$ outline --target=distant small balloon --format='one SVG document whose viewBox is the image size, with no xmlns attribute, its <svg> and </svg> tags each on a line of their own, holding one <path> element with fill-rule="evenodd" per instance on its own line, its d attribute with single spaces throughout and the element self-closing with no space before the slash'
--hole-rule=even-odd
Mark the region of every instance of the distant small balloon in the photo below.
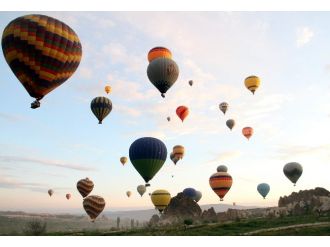
<svg viewBox="0 0 330 247">
<path fill-rule="evenodd" d="M 112 92 L 112 89 L 110 85 L 106 85 L 108 86 L 105 86 L 105 92 L 108 94 Z"/>
<path fill-rule="evenodd" d="M 169 117 L 167 117 L 167 121 L 170 121 L 172 119 Z"/>
<path fill-rule="evenodd" d="M 122 164 L 123 165 L 125 165 L 128 159 L 127 157 L 122 157 L 121 156 L 120 161 Z"/>
<path fill-rule="evenodd" d="M 254 94 L 256 90 L 257 90 L 260 85 L 260 78 L 256 76 L 252 75 L 252 76 L 247 77 L 244 82 L 247 89 L 251 91 Z"/>
<path fill-rule="evenodd" d="M 265 199 L 265 198 L 269 192 L 270 191 L 270 187 L 269 184 L 265 183 L 262 183 L 257 186 L 257 190 L 261 196 Z"/>
<path fill-rule="evenodd" d="M 293 183 L 295 187 L 296 183 L 302 174 L 303 172 L 303 168 L 299 163 L 295 162 L 291 162 L 289 163 L 288 163 L 284 166 L 283 171 L 286 177 Z"/>
<path fill-rule="evenodd" d="M 66 198 L 69 200 L 71 198 L 71 194 L 66 194 Z"/>
<path fill-rule="evenodd" d="M 52 196 L 54 192 L 52 189 L 49 189 L 48 192 L 49 196 Z"/>
<path fill-rule="evenodd" d="M 242 130 L 242 134 L 249 140 L 251 136 L 252 136 L 254 132 L 253 128 L 249 127 L 244 127 Z"/>
<path fill-rule="evenodd" d="M 127 197 L 130 197 L 132 193 L 131 191 L 127 191 L 126 193 Z"/>
<path fill-rule="evenodd" d="M 225 114 L 228 108 L 228 104 L 229 103 L 223 102 L 219 104 L 219 108 L 223 113 L 224 114 Z"/>
<path fill-rule="evenodd" d="M 189 80 L 189 85 L 192 86 L 193 84 L 193 80 Z"/>
<path fill-rule="evenodd" d="M 189 110 L 188 107 L 184 106 L 179 106 L 180 107 L 177 107 L 176 112 L 177 116 L 182 120 L 182 123 L 189 114 Z"/>
<path fill-rule="evenodd" d="M 235 125 L 235 120 L 231 119 L 230 119 L 226 121 L 226 124 L 229 129 L 232 130 L 232 129 Z"/>
<path fill-rule="evenodd" d="M 146 192 L 146 188 L 145 185 L 139 185 L 138 187 L 137 185 L 137 190 L 141 197 L 142 197 L 145 192 Z"/>
<path fill-rule="evenodd" d="M 224 165 L 221 165 L 217 167 L 217 172 L 227 172 L 228 168 Z"/>
</svg>

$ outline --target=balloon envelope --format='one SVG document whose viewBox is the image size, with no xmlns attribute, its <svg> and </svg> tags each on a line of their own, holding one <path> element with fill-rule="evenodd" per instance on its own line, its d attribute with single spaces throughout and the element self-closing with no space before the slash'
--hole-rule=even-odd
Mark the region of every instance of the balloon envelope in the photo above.
<svg viewBox="0 0 330 247">
<path fill-rule="evenodd" d="M 221 202 L 222 201 L 224 197 L 230 189 L 233 181 L 231 175 L 226 172 L 218 172 L 216 173 L 215 173 L 210 177 L 209 182 L 210 186 L 215 193 L 219 196 Z"/>
<path fill-rule="evenodd" d="M 95 220 L 98 216 L 103 210 L 105 206 L 105 200 L 101 197 L 96 195 L 92 195 L 85 198 L 84 198 L 83 202 L 83 206 L 86 212 L 89 216 L 91 219 L 93 223 Z"/>
<path fill-rule="evenodd" d="M 265 198 L 269 192 L 270 190 L 270 186 L 266 183 L 262 183 L 257 186 L 257 191 L 258 191 L 260 195 L 262 195 L 264 199 L 265 199 Z"/>
<path fill-rule="evenodd" d="M 137 185 L 137 190 L 138 192 L 141 196 L 141 198 L 146 191 L 146 189 L 145 185 L 139 185 L 138 187 Z"/>
<path fill-rule="evenodd" d="M 166 190 L 156 190 L 151 194 L 151 198 L 152 202 L 157 210 L 159 210 L 159 212 L 161 212 L 167 207 L 171 200 L 171 196 L 169 192 Z"/>
<path fill-rule="evenodd" d="M 196 195 L 194 199 L 197 203 L 202 197 L 202 193 L 200 191 L 196 191 Z"/>
<path fill-rule="evenodd" d="M 94 187 L 94 183 L 88 178 L 84 178 L 86 179 L 82 179 L 77 182 L 77 189 L 82 196 L 83 198 L 87 196 L 93 189 Z"/>
<path fill-rule="evenodd" d="M 232 130 L 232 129 L 235 125 L 235 121 L 232 119 L 230 119 L 226 121 L 226 124 L 229 129 Z"/>
<path fill-rule="evenodd" d="M 161 168 L 165 162 L 167 157 L 167 150 L 165 144 L 161 140 L 151 137 L 144 137 L 136 140 L 132 143 L 129 149 L 129 157 L 131 162 L 135 168 L 145 181 L 147 183 L 150 181 Z M 147 187 L 150 184 L 146 184 Z"/>
<path fill-rule="evenodd" d="M 177 145 L 173 147 L 173 152 L 172 152 L 174 156 L 178 159 L 182 159 L 184 155 L 185 151 L 185 148 L 181 145 Z"/>
<path fill-rule="evenodd" d="M 217 168 L 217 172 L 227 172 L 228 168 L 224 165 L 219 165 Z"/>
<path fill-rule="evenodd" d="M 176 81 L 179 75 L 179 69 L 177 64 L 172 60 L 168 58 L 162 57 L 152 60 L 149 64 L 147 70 L 147 74 L 150 81 L 159 91 L 161 93 L 162 97 L 165 97 L 165 94 L 169 89 Z"/>
<path fill-rule="evenodd" d="M 172 54 L 170 50 L 164 47 L 153 47 L 148 53 L 148 59 L 149 63 L 155 59 L 158 58 L 162 57 L 171 59 L 172 58 Z"/>
<path fill-rule="evenodd" d="M 223 102 L 219 104 L 219 109 L 225 114 L 228 108 L 228 103 L 224 102 Z"/>
<path fill-rule="evenodd" d="M 69 200 L 71 198 L 71 194 L 66 194 L 66 198 Z"/>
<path fill-rule="evenodd" d="M 52 189 L 49 189 L 48 192 L 49 196 L 52 196 L 54 192 Z"/>
<path fill-rule="evenodd" d="M 284 166 L 283 171 L 286 177 L 295 185 L 298 180 L 302 174 L 303 170 L 303 168 L 299 163 L 295 162 L 292 162 L 288 163 Z"/>
<path fill-rule="evenodd" d="M 74 31 L 66 24 L 54 18 L 44 15 L 38 15 L 34 14 L 19 17 L 10 22 L 4 29 L 2 37 L 2 48 L 4 56 L 10 68 L 32 98 L 37 98 L 37 102 L 50 92 L 62 84 L 71 77 L 78 67 L 82 56 L 82 47 L 78 37 Z"/>
<path fill-rule="evenodd" d="M 189 115 L 189 111 L 188 107 L 184 106 L 179 106 L 178 108 L 177 106 L 176 113 L 177 115 L 182 121 L 183 122 L 185 118 Z"/>
<path fill-rule="evenodd" d="M 105 86 L 105 91 L 107 94 L 111 93 L 112 89 L 110 85 L 106 85 L 108 86 Z"/>
<path fill-rule="evenodd" d="M 127 191 L 126 193 L 127 197 L 130 197 L 132 193 L 131 191 Z"/>
<path fill-rule="evenodd" d="M 97 97 L 93 99 L 90 106 L 93 113 L 99 121 L 99 124 L 102 124 L 103 119 L 112 111 L 112 103 L 110 99 L 100 96 L 102 97 Z"/>
<path fill-rule="evenodd" d="M 257 90 L 260 85 L 260 78 L 256 76 L 252 75 L 252 76 L 247 77 L 244 82 L 247 89 L 251 91 L 254 94 L 256 90 Z"/>
<path fill-rule="evenodd" d="M 244 127 L 242 130 L 242 134 L 249 140 L 251 136 L 252 136 L 254 132 L 253 128 L 249 127 Z"/>
<path fill-rule="evenodd" d="M 189 85 L 192 86 L 193 84 L 193 80 L 189 80 Z"/>
<path fill-rule="evenodd" d="M 193 188 L 188 188 L 184 189 L 182 193 L 187 197 L 192 198 L 190 199 L 195 200 L 196 194 L 196 190 Z"/>
<path fill-rule="evenodd" d="M 122 164 L 122 165 L 126 165 L 125 164 L 127 161 L 127 157 L 122 157 L 121 156 L 120 161 Z"/>
</svg>

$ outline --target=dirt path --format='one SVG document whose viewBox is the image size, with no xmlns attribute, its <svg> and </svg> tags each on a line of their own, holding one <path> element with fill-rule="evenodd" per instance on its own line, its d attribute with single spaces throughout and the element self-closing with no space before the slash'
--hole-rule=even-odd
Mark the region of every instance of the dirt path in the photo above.
<svg viewBox="0 0 330 247">
<path fill-rule="evenodd" d="M 278 231 L 287 229 L 298 228 L 308 227 L 323 226 L 330 226 L 330 222 L 319 222 L 317 223 L 312 223 L 302 224 L 298 224 L 287 226 L 271 228 L 257 230 L 245 233 L 242 235 L 252 235 L 258 233 L 273 231 Z"/>
</svg>

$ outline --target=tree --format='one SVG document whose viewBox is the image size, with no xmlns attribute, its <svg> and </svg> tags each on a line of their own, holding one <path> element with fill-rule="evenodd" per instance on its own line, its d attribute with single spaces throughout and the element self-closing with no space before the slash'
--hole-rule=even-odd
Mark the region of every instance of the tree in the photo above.
<svg viewBox="0 0 330 247">
<path fill-rule="evenodd" d="M 35 236 L 45 235 L 46 231 L 47 223 L 42 221 L 43 220 L 35 219 L 30 220 L 32 221 L 27 222 L 27 223 L 23 231 L 26 235 L 30 235 Z"/>
<path fill-rule="evenodd" d="M 120 224 L 120 217 L 117 217 L 117 227 L 119 230 Z"/>
<path fill-rule="evenodd" d="M 131 219 L 131 228 L 134 228 L 134 219 Z"/>
</svg>

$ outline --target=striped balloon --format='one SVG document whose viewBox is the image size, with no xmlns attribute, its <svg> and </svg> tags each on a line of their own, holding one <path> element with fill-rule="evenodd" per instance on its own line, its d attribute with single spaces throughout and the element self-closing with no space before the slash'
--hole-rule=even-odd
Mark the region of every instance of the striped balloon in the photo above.
<svg viewBox="0 0 330 247">
<path fill-rule="evenodd" d="M 164 47 L 155 47 L 151 49 L 148 54 L 148 59 L 149 63 L 155 59 L 161 57 L 169 58 L 170 59 L 172 58 L 172 54 L 170 50 Z"/>
<path fill-rule="evenodd" d="M 257 90 L 260 85 L 260 78 L 256 76 L 252 75 L 252 76 L 247 77 L 244 82 L 245 85 L 247 89 L 251 91 L 254 94 L 256 90 Z"/>
<path fill-rule="evenodd" d="M 171 196 L 169 192 L 166 190 L 162 190 L 156 190 L 151 194 L 151 198 L 153 205 L 154 203 L 155 209 L 159 210 L 159 211 L 161 214 L 166 207 L 167 207 L 171 200 Z"/>
<path fill-rule="evenodd" d="M 228 108 L 228 104 L 229 103 L 223 102 L 219 104 L 219 108 L 223 113 L 224 114 L 225 114 Z"/>
<path fill-rule="evenodd" d="M 8 64 L 15 75 L 31 96 L 36 99 L 37 104 L 47 94 L 59 86 L 72 76 L 79 65 L 82 54 L 82 47 L 78 37 L 74 31 L 66 24 L 54 18 L 43 15 L 26 15 L 17 18 L 10 22 L 3 31 L 2 40 L 2 47 L 4 56 Z"/>
<path fill-rule="evenodd" d="M 89 216 L 91 219 L 93 223 L 95 220 L 98 216 L 103 210 L 105 206 L 105 200 L 101 197 L 96 195 L 92 195 L 87 197 L 83 200 L 83 206 L 86 212 Z"/>
<path fill-rule="evenodd" d="M 86 179 L 82 179 L 77 182 L 77 188 L 79 192 L 82 196 L 83 198 L 87 196 L 93 189 L 94 187 L 94 183 L 88 178 L 84 178 Z"/>
<path fill-rule="evenodd" d="M 155 59 L 148 65 L 147 72 L 148 77 L 151 82 L 160 92 L 162 97 L 165 97 L 165 94 L 168 90 L 176 81 L 179 75 L 179 69 L 177 64 L 172 60 L 168 58 L 161 57 Z"/>
<path fill-rule="evenodd" d="M 189 115 L 189 111 L 188 107 L 184 106 L 179 106 L 178 108 L 177 106 L 176 113 L 177 115 L 182 121 L 183 122 L 185 118 Z"/>
<path fill-rule="evenodd" d="M 147 184 L 145 186 L 150 186 L 148 183 L 155 175 L 161 168 L 165 162 L 167 157 L 167 149 L 164 143 L 160 140 L 155 138 L 149 137 L 144 137 L 136 140 L 132 143 L 129 149 L 129 157 L 132 163 L 135 168 L 143 178 Z"/>
<path fill-rule="evenodd" d="M 97 97 L 93 99 L 90 106 L 93 113 L 99 121 L 99 124 L 102 124 L 103 119 L 112 111 L 112 103 L 110 99 L 100 96 L 102 97 Z"/>
<path fill-rule="evenodd" d="M 221 202 L 223 199 L 226 194 L 230 189 L 233 181 L 231 176 L 226 172 L 217 172 L 212 175 L 209 180 L 209 183 L 214 192 L 219 196 Z"/>
</svg>

